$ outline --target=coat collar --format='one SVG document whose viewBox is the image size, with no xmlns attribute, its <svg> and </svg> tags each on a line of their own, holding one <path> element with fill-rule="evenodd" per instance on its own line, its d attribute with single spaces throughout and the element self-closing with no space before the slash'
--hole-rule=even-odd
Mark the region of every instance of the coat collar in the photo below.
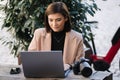
<svg viewBox="0 0 120 80">
<path fill-rule="evenodd" d="M 51 50 L 51 33 L 49 32 L 50 33 L 46 33 L 44 37 L 44 39 L 45 37 L 44 42 L 46 45 L 44 45 L 44 50 Z M 68 43 L 73 42 L 71 41 L 75 38 L 74 37 L 72 33 L 72 29 L 70 32 L 66 32 L 65 40 L 64 47 L 64 51 L 66 47 L 67 49 Z"/>
</svg>

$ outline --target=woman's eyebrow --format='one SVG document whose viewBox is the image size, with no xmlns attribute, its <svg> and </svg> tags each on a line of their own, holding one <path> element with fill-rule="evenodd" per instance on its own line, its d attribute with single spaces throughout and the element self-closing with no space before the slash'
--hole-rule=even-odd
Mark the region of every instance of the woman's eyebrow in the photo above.
<svg viewBox="0 0 120 80">
<path fill-rule="evenodd" d="M 58 19 L 62 19 L 62 17 L 58 17 L 60 18 L 55 18 L 55 20 Z M 54 19 L 52 18 L 47 18 L 52 20 Z"/>
</svg>

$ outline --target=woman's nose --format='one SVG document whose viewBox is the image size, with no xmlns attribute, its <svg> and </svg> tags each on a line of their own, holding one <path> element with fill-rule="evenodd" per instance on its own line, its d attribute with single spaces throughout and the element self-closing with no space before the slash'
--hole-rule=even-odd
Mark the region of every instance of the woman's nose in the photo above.
<svg viewBox="0 0 120 80">
<path fill-rule="evenodd" d="M 53 21 L 53 26 L 56 26 L 57 25 L 56 21 Z"/>
</svg>

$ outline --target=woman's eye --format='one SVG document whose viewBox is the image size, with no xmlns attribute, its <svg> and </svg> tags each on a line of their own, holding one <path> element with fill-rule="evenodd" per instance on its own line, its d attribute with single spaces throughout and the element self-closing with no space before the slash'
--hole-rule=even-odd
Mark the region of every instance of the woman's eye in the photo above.
<svg viewBox="0 0 120 80">
<path fill-rule="evenodd" d="M 48 20 L 51 22 L 54 20 L 50 19 Z"/>
<path fill-rule="evenodd" d="M 60 19 L 57 19 L 57 21 L 61 21 L 61 17 Z"/>
</svg>

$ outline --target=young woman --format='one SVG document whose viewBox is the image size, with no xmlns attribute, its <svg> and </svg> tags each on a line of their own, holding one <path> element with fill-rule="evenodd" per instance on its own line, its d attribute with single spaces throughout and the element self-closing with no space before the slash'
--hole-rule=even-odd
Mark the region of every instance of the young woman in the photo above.
<svg viewBox="0 0 120 80">
<path fill-rule="evenodd" d="M 73 30 L 71 30 L 71 25 L 70 16 L 67 6 L 62 2 L 54 2 L 49 5 L 48 6 L 45 12 L 45 18 L 44 20 L 45 28 L 40 28 L 35 30 L 33 39 L 32 40 L 29 46 L 28 50 L 31 51 L 43 51 L 58 50 L 62 50 L 63 52 L 63 60 L 64 64 L 72 64 L 76 61 L 80 59 L 80 58 L 84 56 L 84 50 L 83 43 L 83 39 L 81 34 Z"/>
</svg>

